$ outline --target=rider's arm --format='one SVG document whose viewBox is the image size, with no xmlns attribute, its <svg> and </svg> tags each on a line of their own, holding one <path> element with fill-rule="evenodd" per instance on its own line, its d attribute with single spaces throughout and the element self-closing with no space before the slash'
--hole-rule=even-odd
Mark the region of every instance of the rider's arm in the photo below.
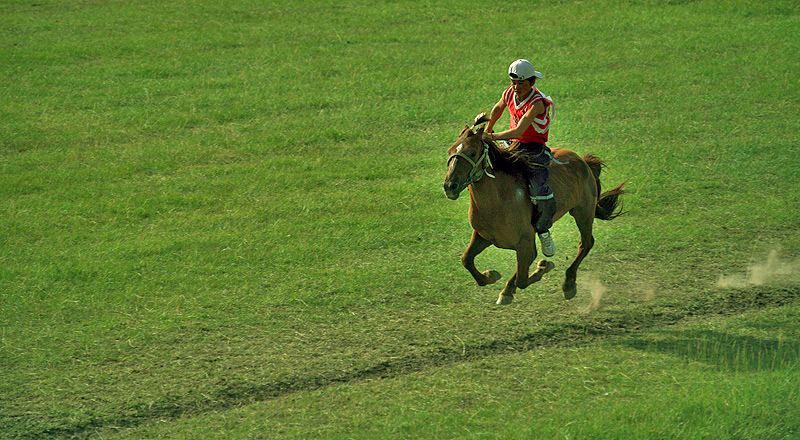
<svg viewBox="0 0 800 440">
<path fill-rule="evenodd" d="M 485 130 L 485 132 L 489 133 L 493 131 L 493 128 L 495 124 L 499 119 L 503 113 L 506 108 L 506 103 L 502 97 L 495 105 L 491 111 L 489 116 L 490 118 Z"/>
<path fill-rule="evenodd" d="M 543 100 L 539 100 L 528 110 L 522 118 L 517 126 L 513 129 L 496 133 L 485 133 L 483 138 L 493 140 L 502 140 L 519 139 L 522 135 L 531 125 L 534 118 L 545 112 L 545 105 Z"/>
</svg>

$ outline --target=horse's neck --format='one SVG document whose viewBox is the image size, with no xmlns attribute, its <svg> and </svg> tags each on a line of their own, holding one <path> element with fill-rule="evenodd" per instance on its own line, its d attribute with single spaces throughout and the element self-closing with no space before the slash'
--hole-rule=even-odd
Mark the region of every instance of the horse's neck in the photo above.
<svg viewBox="0 0 800 440">
<path fill-rule="evenodd" d="M 492 178 L 485 174 L 480 180 L 471 184 L 469 190 L 473 209 L 479 209 L 485 206 L 495 206 L 499 203 L 503 202 L 503 194 L 511 190 L 516 181 L 516 177 L 501 171 L 490 171 L 496 177 Z"/>
</svg>

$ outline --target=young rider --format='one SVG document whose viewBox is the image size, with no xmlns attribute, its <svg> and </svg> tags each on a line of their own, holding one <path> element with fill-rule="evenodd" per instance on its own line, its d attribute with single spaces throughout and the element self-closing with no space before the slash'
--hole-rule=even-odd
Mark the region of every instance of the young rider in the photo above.
<svg viewBox="0 0 800 440">
<path fill-rule="evenodd" d="M 555 246 L 549 231 L 556 211 L 556 202 L 551 188 L 548 183 L 549 173 L 548 165 L 551 159 L 550 149 L 546 146 L 551 118 L 548 107 L 553 105 L 552 100 L 537 89 L 534 85 L 537 78 L 543 78 L 542 74 L 534 69 L 531 63 L 524 59 L 519 59 L 510 64 L 508 72 L 511 83 L 490 113 L 484 136 L 487 140 L 512 140 L 516 144 L 511 147 L 526 151 L 528 157 L 538 165 L 529 177 L 531 202 L 538 208 L 539 218 L 535 226 L 538 233 L 544 255 L 551 258 L 555 253 Z M 510 114 L 510 130 L 494 133 L 492 128 L 507 108 Z"/>
</svg>

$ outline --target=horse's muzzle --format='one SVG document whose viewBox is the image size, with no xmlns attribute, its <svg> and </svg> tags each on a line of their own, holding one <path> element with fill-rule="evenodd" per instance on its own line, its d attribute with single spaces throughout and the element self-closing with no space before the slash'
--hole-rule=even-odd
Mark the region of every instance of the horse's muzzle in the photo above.
<svg viewBox="0 0 800 440">
<path fill-rule="evenodd" d="M 450 182 L 444 181 L 443 188 L 445 193 L 448 198 L 452 200 L 456 200 L 460 196 L 461 190 L 460 185 L 455 182 Z"/>
</svg>

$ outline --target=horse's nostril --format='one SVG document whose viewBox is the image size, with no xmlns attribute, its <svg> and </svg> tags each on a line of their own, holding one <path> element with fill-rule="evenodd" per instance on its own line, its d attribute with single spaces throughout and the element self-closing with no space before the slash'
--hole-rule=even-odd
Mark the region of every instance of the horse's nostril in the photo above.
<svg viewBox="0 0 800 440">
<path fill-rule="evenodd" d="M 453 182 L 445 182 L 443 185 L 443 189 L 448 198 L 454 200 L 458 198 L 460 192 L 458 183 Z"/>
</svg>

